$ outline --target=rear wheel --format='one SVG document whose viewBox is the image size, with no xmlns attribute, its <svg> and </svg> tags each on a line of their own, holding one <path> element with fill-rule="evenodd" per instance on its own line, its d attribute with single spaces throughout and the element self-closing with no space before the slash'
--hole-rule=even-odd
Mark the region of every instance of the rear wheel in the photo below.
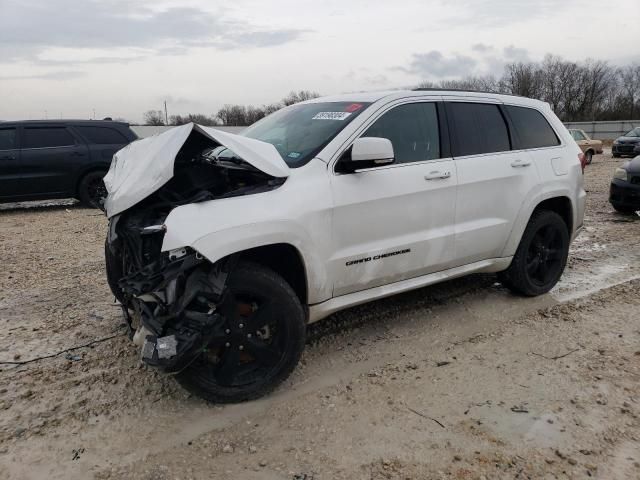
<svg viewBox="0 0 640 480">
<path fill-rule="evenodd" d="M 218 336 L 212 339 L 207 348 L 189 367 L 177 375 L 178 382 L 189 391 L 209 401 L 220 403 L 239 402 L 258 398 L 270 392 L 290 375 L 299 361 L 305 344 L 306 318 L 303 308 L 297 296 L 285 280 L 273 271 L 258 264 L 241 261 L 229 275 L 224 298 L 218 310 L 225 322 Z"/>
<path fill-rule="evenodd" d="M 614 153 L 612 154 L 613 158 L 619 158 L 620 156 L 620 154 L 616 153 Z"/>
<path fill-rule="evenodd" d="M 585 161 L 587 165 L 590 165 L 592 162 L 593 156 L 593 152 L 591 151 L 587 151 L 585 154 Z"/>
<path fill-rule="evenodd" d="M 561 216 L 552 211 L 541 210 L 534 213 L 526 228 L 510 267 L 500 275 L 503 284 L 516 293 L 528 296 L 536 296 L 547 292 L 553 288 L 561 276 L 566 264 L 569 247 L 569 234 L 567 226 Z"/>
<path fill-rule="evenodd" d="M 80 180 L 77 194 L 79 199 L 84 205 L 95 208 L 102 208 L 107 196 L 107 191 L 102 178 L 107 174 L 103 171 L 94 171 L 87 174 Z"/>
</svg>

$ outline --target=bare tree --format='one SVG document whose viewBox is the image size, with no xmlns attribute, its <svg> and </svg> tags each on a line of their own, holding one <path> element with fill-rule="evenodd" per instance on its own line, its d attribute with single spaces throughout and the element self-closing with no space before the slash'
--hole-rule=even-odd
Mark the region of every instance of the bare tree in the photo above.
<svg viewBox="0 0 640 480">
<path fill-rule="evenodd" d="M 174 115 L 170 117 L 170 125 L 181 125 L 193 122 L 194 123 L 206 126 L 215 126 L 219 124 L 215 116 L 209 116 L 202 114 L 188 114 L 183 116 L 179 115 Z"/>
<path fill-rule="evenodd" d="M 282 100 L 283 105 L 286 106 L 292 105 L 296 103 L 319 97 L 319 93 L 311 91 L 305 90 L 298 91 L 292 91 L 285 97 Z"/>
<path fill-rule="evenodd" d="M 628 113 L 629 119 L 633 119 L 639 110 L 637 104 L 640 103 L 640 64 L 631 64 L 619 70 L 619 74 L 621 89 L 624 99 L 622 102 L 628 109 Z"/>
<path fill-rule="evenodd" d="M 144 124 L 149 125 L 158 126 L 165 125 L 164 116 L 163 112 L 159 110 L 150 110 L 144 113 Z"/>
</svg>

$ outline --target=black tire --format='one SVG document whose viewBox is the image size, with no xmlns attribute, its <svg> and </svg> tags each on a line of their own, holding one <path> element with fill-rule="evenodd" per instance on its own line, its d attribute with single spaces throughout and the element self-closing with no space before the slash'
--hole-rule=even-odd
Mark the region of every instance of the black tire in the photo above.
<svg viewBox="0 0 640 480">
<path fill-rule="evenodd" d="M 124 294 L 118 285 L 118 281 L 123 275 L 123 263 L 122 258 L 112 253 L 108 246 L 107 242 L 105 240 L 105 262 L 107 281 L 111 291 L 118 301 L 124 305 L 126 302 Z"/>
<path fill-rule="evenodd" d="M 612 156 L 614 158 L 620 158 L 621 155 L 617 153 L 613 153 Z"/>
<path fill-rule="evenodd" d="M 190 392 L 208 401 L 218 403 L 235 403 L 259 398 L 271 392 L 290 375 L 298 363 L 305 345 L 306 317 L 303 307 L 290 285 L 280 276 L 271 270 L 256 263 L 240 261 L 228 277 L 226 293 L 220 311 L 226 322 L 225 327 L 232 332 L 225 338 L 213 339 L 209 346 L 209 351 L 202 354 L 184 370 L 176 376 L 179 383 Z"/>
<path fill-rule="evenodd" d="M 553 288 L 563 273 L 567 260 L 570 240 L 567 226 L 561 216 L 554 212 L 540 209 L 533 214 L 525 230 L 515 255 L 509 268 L 500 274 L 500 278 L 503 284 L 513 292 L 527 296 L 536 296 L 546 293 Z"/>
<path fill-rule="evenodd" d="M 102 208 L 107 195 L 106 188 L 103 181 L 103 177 L 106 175 L 106 171 L 94 171 L 86 174 L 80 181 L 78 185 L 77 198 L 85 205 L 92 208 Z"/>
<path fill-rule="evenodd" d="M 620 205 L 621 204 L 612 203 L 613 208 L 618 212 L 620 213 L 627 214 L 631 214 L 640 209 L 628 206 Z"/>
<path fill-rule="evenodd" d="M 593 152 L 591 151 L 587 151 L 585 154 L 585 161 L 587 165 L 590 165 L 592 162 L 593 156 Z"/>
</svg>

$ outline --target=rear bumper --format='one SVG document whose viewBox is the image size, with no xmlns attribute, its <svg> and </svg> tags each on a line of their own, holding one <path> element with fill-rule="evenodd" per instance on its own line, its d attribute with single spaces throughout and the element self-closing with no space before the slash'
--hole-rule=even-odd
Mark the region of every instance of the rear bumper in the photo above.
<svg viewBox="0 0 640 480">
<path fill-rule="evenodd" d="M 628 182 L 616 179 L 613 179 L 610 188 L 609 203 L 625 207 L 631 207 L 640 209 L 640 184 L 632 184 Z"/>
</svg>

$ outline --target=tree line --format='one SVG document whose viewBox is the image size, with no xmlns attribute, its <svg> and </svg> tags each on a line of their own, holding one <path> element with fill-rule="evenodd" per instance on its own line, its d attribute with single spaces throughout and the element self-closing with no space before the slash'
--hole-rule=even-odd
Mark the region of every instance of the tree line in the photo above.
<svg viewBox="0 0 640 480">
<path fill-rule="evenodd" d="M 197 114 L 173 115 L 168 118 L 168 125 L 181 125 L 192 122 L 207 126 L 247 126 L 252 124 L 264 117 L 284 107 L 306 100 L 321 96 L 316 92 L 305 90 L 291 92 L 281 100 L 275 103 L 259 106 L 231 104 L 226 104 L 213 115 Z M 145 125 L 154 125 L 158 126 L 167 124 L 165 114 L 160 110 L 151 110 L 144 113 L 144 121 Z"/>
<path fill-rule="evenodd" d="M 500 78 L 492 75 L 480 76 L 472 76 L 459 80 L 447 80 L 439 82 L 423 82 L 418 86 L 424 88 L 469 89 L 518 95 L 538 99 L 549 103 L 552 109 L 562 121 L 632 120 L 640 116 L 640 64 L 633 64 L 622 67 L 613 67 L 604 61 L 588 60 L 581 62 L 568 61 L 553 55 L 547 55 L 542 62 L 515 62 L 506 65 Z"/>
<path fill-rule="evenodd" d="M 606 61 L 590 60 L 579 62 L 568 61 L 553 55 L 548 55 L 540 62 L 515 62 L 507 64 L 499 77 L 493 75 L 471 76 L 458 80 L 424 81 L 416 86 L 422 88 L 466 89 L 518 95 L 537 99 L 547 102 L 562 121 L 632 120 L 640 116 L 640 64 L 633 64 L 622 67 L 611 66 Z M 191 122 L 209 126 L 248 126 L 283 107 L 320 96 L 316 92 L 301 90 L 293 91 L 279 102 L 260 106 L 229 104 L 225 105 L 213 115 L 195 114 L 169 116 L 169 125 L 180 125 Z M 166 125 L 165 116 L 161 110 L 150 110 L 144 114 L 145 125 Z"/>
</svg>

